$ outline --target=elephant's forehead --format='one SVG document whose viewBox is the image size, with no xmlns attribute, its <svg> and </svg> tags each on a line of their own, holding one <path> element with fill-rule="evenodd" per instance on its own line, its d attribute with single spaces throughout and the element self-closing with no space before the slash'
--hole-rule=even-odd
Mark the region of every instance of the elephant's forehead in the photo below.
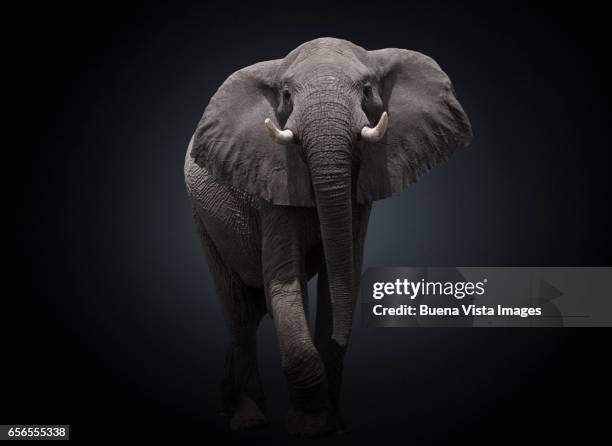
<svg viewBox="0 0 612 446">
<path fill-rule="evenodd" d="M 355 53 L 359 48 L 347 41 L 342 41 L 334 39 L 319 39 L 319 40 L 308 42 L 302 45 L 296 49 L 297 57 L 300 58 L 305 58 L 319 54 L 334 54 L 346 56 L 355 56 Z"/>
<path fill-rule="evenodd" d="M 315 76 L 322 74 L 331 74 L 335 73 L 340 77 L 348 77 L 356 81 L 363 77 L 368 75 L 370 71 L 365 64 L 350 51 L 343 50 L 339 48 L 319 47 L 309 51 L 298 54 L 286 67 L 284 73 L 286 78 L 298 81 L 304 81 Z"/>
<path fill-rule="evenodd" d="M 319 38 L 304 43 L 291 52 L 288 56 L 289 57 L 293 55 L 302 55 L 322 50 L 335 51 L 341 53 L 351 52 L 354 53 L 366 52 L 366 50 L 346 40 L 334 38 Z"/>
</svg>

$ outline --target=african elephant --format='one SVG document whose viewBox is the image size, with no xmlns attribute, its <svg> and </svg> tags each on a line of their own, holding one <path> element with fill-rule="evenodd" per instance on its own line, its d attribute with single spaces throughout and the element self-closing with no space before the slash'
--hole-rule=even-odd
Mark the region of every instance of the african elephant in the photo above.
<svg viewBox="0 0 612 446">
<path fill-rule="evenodd" d="M 264 397 L 256 359 L 256 329 L 266 312 L 274 321 L 290 398 L 286 429 L 295 435 L 312 436 L 343 429 L 339 408 L 343 361 L 350 337 L 367 228 L 372 202 L 398 193 L 471 139 L 471 125 L 455 95 L 449 78 L 432 59 L 417 52 L 399 49 L 368 51 L 343 39 L 321 38 L 303 44 L 282 59 L 261 62 L 235 72 L 221 86 L 210 101 L 189 144 L 185 165 L 185 178 L 196 225 L 228 323 L 230 338 L 222 384 L 222 412 L 231 417 L 231 429 L 251 428 L 266 423 Z M 307 317 L 307 281 L 318 274 L 315 336 L 310 335 Z"/>
</svg>

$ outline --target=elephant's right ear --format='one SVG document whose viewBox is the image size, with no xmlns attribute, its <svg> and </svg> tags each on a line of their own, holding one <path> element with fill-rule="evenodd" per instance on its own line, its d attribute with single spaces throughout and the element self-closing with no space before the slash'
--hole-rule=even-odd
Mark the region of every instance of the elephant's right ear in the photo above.
<svg viewBox="0 0 612 446">
<path fill-rule="evenodd" d="M 308 169 L 299 146 L 294 144 L 280 146 L 272 140 L 266 130 L 264 122 L 267 117 L 275 121 L 278 96 L 276 81 L 281 59 L 259 63 L 235 72 L 223 84 L 211 99 L 195 132 L 191 156 L 199 166 L 205 168 L 215 180 L 262 198 L 272 204 L 298 206 L 315 206 Z"/>
</svg>

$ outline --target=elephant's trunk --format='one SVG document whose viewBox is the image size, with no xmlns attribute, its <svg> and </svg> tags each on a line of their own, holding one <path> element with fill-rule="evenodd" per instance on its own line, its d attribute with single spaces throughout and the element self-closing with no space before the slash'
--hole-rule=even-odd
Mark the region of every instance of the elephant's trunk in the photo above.
<svg viewBox="0 0 612 446">
<path fill-rule="evenodd" d="M 305 148 L 316 200 L 329 284 L 333 315 L 333 328 L 332 337 L 342 349 L 347 345 L 352 324 L 354 307 L 353 303 L 354 283 L 353 272 L 354 264 L 353 260 L 351 190 L 351 171 L 352 166 L 351 149 L 355 136 L 352 130 L 352 116 L 348 98 L 343 100 L 343 96 L 335 89 L 332 93 L 318 92 L 322 97 L 310 107 L 305 109 L 303 118 L 304 126 L 303 143 Z"/>
<path fill-rule="evenodd" d="M 333 327 L 332 338 L 342 347 L 347 345 L 353 318 L 353 251 L 350 166 L 344 169 L 326 169 L 324 178 L 313 179 L 326 265 L 328 275 L 333 314 Z M 327 175 L 332 175 L 337 178 L 329 179 Z"/>
</svg>

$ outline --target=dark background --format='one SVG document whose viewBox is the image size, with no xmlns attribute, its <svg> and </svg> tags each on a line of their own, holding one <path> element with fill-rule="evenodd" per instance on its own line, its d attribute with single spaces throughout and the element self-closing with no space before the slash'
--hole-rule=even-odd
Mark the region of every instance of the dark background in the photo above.
<svg viewBox="0 0 612 446">
<path fill-rule="evenodd" d="M 187 143 L 211 95 L 231 72 L 258 61 L 279 58 L 303 42 L 322 36 L 342 37 L 368 49 L 395 47 L 417 50 L 433 57 L 451 77 L 462 105 L 474 123 L 474 143 L 400 196 L 375 203 L 367 242 L 365 265 L 531 266 L 610 266 L 608 85 L 602 63 L 608 56 L 608 32 L 603 11 L 584 2 L 570 6 L 553 4 L 402 2 L 324 4 L 204 2 L 190 4 L 106 3 L 30 8 L 21 31 L 9 41 L 28 65 L 27 92 L 33 101 L 26 117 L 28 159 L 16 165 L 22 179 L 12 186 L 15 193 L 24 189 L 23 172 L 27 170 L 30 198 L 21 203 L 33 216 L 18 233 L 21 257 L 30 265 L 30 275 L 6 302 L 3 322 L 1 421 L 8 423 L 70 423 L 73 439 L 124 436 L 247 439 L 287 441 L 282 426 L 288 400 L 272 323 L 266 318 L 260 331 L 260 366 L 268 399 L 270 427 L 254 433 L 230 434 L 226 420 L 216 416 L 217 392 L 227 339 L 220 311 L 197 240 L 184 187 L 182 167 Z M 364 329 L 358 314 L 347 359 L 343 403 L 353 433 L 322 441 L 373 442 L 379 439 L 404 441 L 517 440 L 584 438 L 605 427 L 610 401 L 609 331 L 599 329 Z"/>
</svg>

